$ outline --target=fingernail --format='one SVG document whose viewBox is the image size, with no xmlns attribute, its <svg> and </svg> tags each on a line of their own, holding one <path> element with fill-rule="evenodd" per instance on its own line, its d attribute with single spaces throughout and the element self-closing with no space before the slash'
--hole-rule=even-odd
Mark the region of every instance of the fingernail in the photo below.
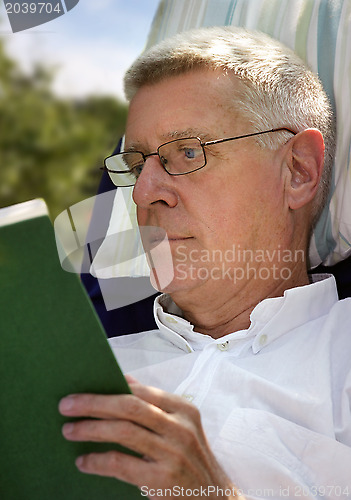
<svg viewBox="0 0 351 500">
<path fill-rule="evenodd" d="M 77 458 L 75 462 L 75 463 L 78 468 L 82 467 L 83 463 L 83 457 L 81 456 Z"/>
<path fill-rule="evenodd" d="M 69 396 L 62 399 L 59 404 L 59 411 L 63 413 L 68 412 L 71 410 L 72 410 L 74 403 L 74 398 Z"/>
<path fill-rule="evenodd" d="M 74 424 L 70 423 L 66 423 L 62 428 L 62 433 L 63 431 L 64 436 L 68 436 L 72 433 L 74 428 Z"/>
</svg>

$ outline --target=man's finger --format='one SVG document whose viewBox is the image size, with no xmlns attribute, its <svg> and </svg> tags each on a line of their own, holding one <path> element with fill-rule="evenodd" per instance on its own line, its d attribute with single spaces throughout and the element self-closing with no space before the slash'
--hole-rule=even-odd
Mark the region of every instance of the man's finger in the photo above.
<svg viewBox="0 0 351 500">
<path fill-rule="evenodd" d="M 158 409 L 170 414 L 196 411 L 195 407 L 179 396 L 167 393 L 159 389 L 147 386 L 137 383 L 133 383 L 131 387 L 134 394 L 112 395 L 78 394 L 71 395 L 62 399 L 59 404 L 59 410 L 63 415 L 70 416 L 93 417 L 97 418 L 110 419 L 118 418 L 132 420 L 141 424 L 140 418 L 144 419 L 150 410 L 150 404 L 154 411 L 153 418 L 156 418 Z"/>
<path fill-rule="evenodd" d="M 139 488 L 147 483 L 155 474 L 153 463 L 143 459 L 115 451 L 111 451 L 104 453 L 93 453 L 81 456 L 77 458 L 76 463 L 77 468 L 84 473 L 112 477 L 138 486 Z"/>
<path fill-rule="evenodd" d="M 150 459 L 155 459 L 160 455 L 160 451 L 164 446 L 164 442 L 158 435 L 147 429 L 130 422 L 121 420 L 84 420 L 76 422 L 71 422 L 64 425 L 62 429 L 62 433 L 67 440 L 76 441 L 102 442 L 119 444 L 137 453 Z"/>
<path fill-rule="evenodd" d="M 127 420 L 149 429 L 156 433 L 162 434 L 166 432 L 172 421 L 171 416 L 156 406 L 147 402 L 140 398 L 134 395 L 114 395 L 108 396 L 104 395 L 84 394 L 75 394 L 67 397 L 60 401 L 59 408 L 62 415 L 73 417 L 84 417 L 108 420 Z"/>
</svg>

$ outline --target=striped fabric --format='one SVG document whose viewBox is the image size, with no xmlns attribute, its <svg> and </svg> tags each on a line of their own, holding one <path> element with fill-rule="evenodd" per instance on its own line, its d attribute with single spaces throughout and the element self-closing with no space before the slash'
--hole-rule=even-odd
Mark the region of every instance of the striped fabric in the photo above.
<svg viewBox="0 0 351 500">
<path fill-rule="evenodd" d="M 146 49 L 162 40 L 179 32 L 202 26 L 227 25 L 239 26 L 262 31 L 281 41 L 298 53 L 319 76 L 336 112 L 337 122 L 337 148 L 329 204 L 325 209 L 315 229 L 310 248 L 310 257 L 311 267 L 315 267 L 322 262 L 327 265 L 333 265 L 351 254 L 351 65 L 351 0 L 161 0 L 147 42 Z M 109 229 L 111 233 L 116 232 L 123 219 L 127 218 L 133 228 L 136 224 L 135 207 L 131 199 L 131 192 L 125 193 L 123 206 L 115 206 Z M 146 268 L 141 274 L 147 274 Z"/>
</svg>

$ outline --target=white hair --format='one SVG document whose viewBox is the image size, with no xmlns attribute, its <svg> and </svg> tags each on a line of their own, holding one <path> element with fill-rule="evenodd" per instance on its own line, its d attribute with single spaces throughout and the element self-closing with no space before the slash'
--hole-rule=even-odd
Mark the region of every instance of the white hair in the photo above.
<svg viewBox="0 0 351 500">
<path fill-rule="evenodd" d="M 240 81 L 239 90 L 233 91 L 233 102 L 243 116 L 252 124 L 254 131 L 262 131 L 267 129 L 285 127 L 298 132 L 308 128 L 316 128 L 323 134 L 325 145 L 325 157 L 323 173 L 314 203 L 312 226 L 316 222 L 327 200 L 335 149 L 335 121 L 330 103 L 319 79 L 293 51 L 265 34 L 232 27 L 212 27 L 183 32 L 156 45 L 140 56 L 126 73 L 124 82 L 126 98 L 130 101 L 143 85 L 151 85 L 167 78 L 198 69 L 219 70 L 235 77 L 236 86 Z M 273 148 L 290 136 L 284 132 L 271 137 L 259 136 L 258 140 L 263 146 Z"/>
</svg>

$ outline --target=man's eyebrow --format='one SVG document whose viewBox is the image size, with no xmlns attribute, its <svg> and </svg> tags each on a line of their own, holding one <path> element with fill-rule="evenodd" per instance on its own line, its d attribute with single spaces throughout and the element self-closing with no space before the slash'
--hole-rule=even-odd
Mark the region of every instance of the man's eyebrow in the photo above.
<svg viewBox="0 0 351 500">
<path fill-rule="evenodd" d="M 187 128 L 189 129 L 181 130 L 183 131 L 176 130 L 166 134 L 161 135 L 165 140 L 180 139 L 192 137 L 198 137 L 202 140 L 205 141 L 213 138 L 213 135 L 205 132 L 202 130 L 191 128 Z"/>
<path fill-rule="evenodd" d="M 172 140 L 188 138 L 193 137 L 199 137 L 202 141 L 213 140 L 213 135 L 200 130 L 192 128 L 189 128 L 184 130 L 176 130 L 162 134 L 160 137 L 160 146 L 163 142 L 167 142 Z M 136 141 L 130 143 L 127 148 L 124 149 L 124 152 L 140 151 L 146 153 L 150 153 L 149 148 L 146 144 L 142 144 L 141 142 Z"/>
<path fill-rule="evenodd" d="M 124 152 L 130 152 L 139 151 L 143 151 L 141 144 L 137 143 L 133 143 L 129 145 L 127 146 L 129 147 L 124 147 L 123 153 Z"/>
</svg>

